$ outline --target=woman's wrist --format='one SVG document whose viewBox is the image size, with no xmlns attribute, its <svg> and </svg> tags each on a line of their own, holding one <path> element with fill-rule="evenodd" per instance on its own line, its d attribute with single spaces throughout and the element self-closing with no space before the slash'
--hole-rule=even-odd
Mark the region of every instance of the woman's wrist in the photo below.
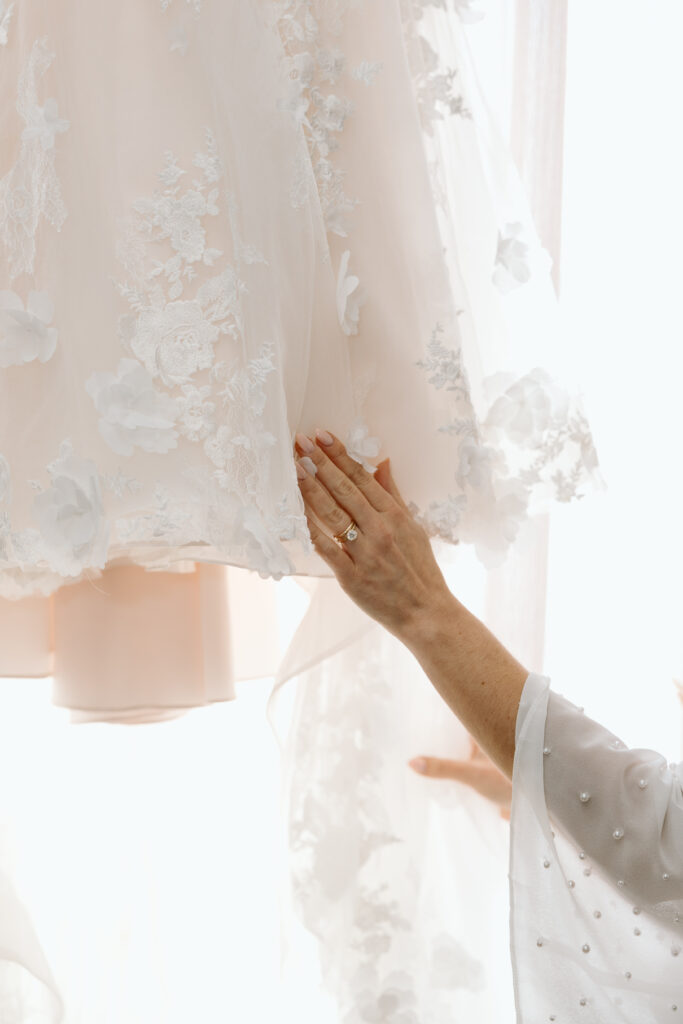
<svg viewBox="0 0 683 1024">
<path fill-rule="evenodd" d="M 433 649 L 434 645 L 443 643 L 444 639 L 452 635 L 456 625 L 459 612 L 463 606 L 444 584 L 444 589 L 424 602 L 416 602 L 398 634 L 399 638 L 419 660 L 424 652 Z"/>
</svg>

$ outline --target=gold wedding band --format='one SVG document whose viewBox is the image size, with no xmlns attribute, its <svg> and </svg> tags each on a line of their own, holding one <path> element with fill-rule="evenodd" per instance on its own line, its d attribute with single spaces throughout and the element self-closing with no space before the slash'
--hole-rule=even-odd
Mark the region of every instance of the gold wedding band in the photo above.
<svg viewBox="0 0 683 1024">
<path fill-rule="evenodd" d="M 334 539 L 339 543 L 346 541 L 354 541 L 358 536 L 359 532 L 357 524 L 352 519 L 343 532 L 334 536 Z"/>
</svg>

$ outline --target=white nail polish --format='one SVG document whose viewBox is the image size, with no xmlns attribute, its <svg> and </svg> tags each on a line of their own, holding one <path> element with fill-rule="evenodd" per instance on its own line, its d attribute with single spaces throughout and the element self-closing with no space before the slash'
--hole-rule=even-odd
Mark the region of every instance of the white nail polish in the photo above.
<svg viewBox="0 0 683 1024">
<path fill-rule="evenodd" d="M 311 476 L 315 476 L 317 473 L 317 468 L 314 462 L 307 456 L 303 456 L 305 457 L 300 458 L 298 464 L 304 467 L 304 468 Z"/>
</svg>

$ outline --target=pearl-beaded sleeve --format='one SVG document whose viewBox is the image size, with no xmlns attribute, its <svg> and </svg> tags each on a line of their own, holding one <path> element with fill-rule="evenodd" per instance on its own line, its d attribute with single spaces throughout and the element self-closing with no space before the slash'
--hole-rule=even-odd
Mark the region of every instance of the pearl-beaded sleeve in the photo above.
<svg viewBox="0 0 683 1024">
<path fill-rule="evenodd" d="M 618 738 L 570 702 L 550 690 L 548 678 L 532 673 L 526 681 L 517 717 L 511 824 L 511 940 L 519 1024 L 539 1021 L 646 1024 L 683 1017 L 683 766 L 670 765 L 653 750 L 627 748 Z"/>
</svg>

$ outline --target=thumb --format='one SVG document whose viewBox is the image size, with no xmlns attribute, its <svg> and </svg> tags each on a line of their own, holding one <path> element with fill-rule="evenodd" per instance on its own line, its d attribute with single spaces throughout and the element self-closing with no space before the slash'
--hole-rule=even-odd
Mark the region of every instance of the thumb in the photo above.
<svg viewBox="0 0 683 1024">
<path fill-rule="evenodd" d="M 407 506 L 402 497 L 398 489 L 391 473 L 390 460 L 387 458 L 378 464 L 374 477 L 380 484 L 394 499 L 404 510 L 408 511 Z"/>
</svg>

